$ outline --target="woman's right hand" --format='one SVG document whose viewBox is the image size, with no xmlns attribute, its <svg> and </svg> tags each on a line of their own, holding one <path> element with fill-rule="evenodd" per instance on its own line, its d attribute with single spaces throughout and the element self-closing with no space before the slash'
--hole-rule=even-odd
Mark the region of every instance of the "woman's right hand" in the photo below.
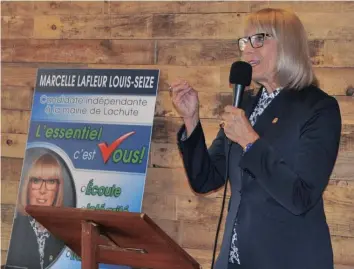
<svg viewBox="0 0 354 269">
<path fill-rule="evenodd" d="M 173 105 L 179 114 L 183 119 L 186 126 L 188 137 L 197 124 L 199 120 L 199 101 L 197 91 L 194 90 L 186 81 L 182 80 L 178 80 L 173 82 L 170 86 L 170 94 L 172 98 Z"/>
</svg>

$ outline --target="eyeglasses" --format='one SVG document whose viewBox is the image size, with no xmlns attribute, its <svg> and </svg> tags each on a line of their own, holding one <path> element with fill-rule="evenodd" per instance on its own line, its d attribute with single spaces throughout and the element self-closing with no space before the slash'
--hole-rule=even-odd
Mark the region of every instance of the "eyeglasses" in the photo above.
<svg viewBox="0 0 354 269">
<path fill-rule="evenodd" d="M 44 181 L 45 185 L 45 188 L 50 191 L 51 191 L 55 190 L 56 186 L 60 184 L 59 181 L 59 179 L 44 179 L 33 177 L 31 179 L 30 177 L 31 187 L 31 188 L 37 190 L 41 188 Z"/>
<path fill-rule="evenodd" d="M 266 33 L 260 33 L 247 37 L 243 37 L 238 39 L 238 44 L 240 51 L 244 51 L 245 47 L 246 47 L 246 43 L 250 40 L 251 46 L 254 48 L 258 48 L 262 47 L 264 43 L 265 37 L 271 37 L 271 35 Z"/>
</svg>

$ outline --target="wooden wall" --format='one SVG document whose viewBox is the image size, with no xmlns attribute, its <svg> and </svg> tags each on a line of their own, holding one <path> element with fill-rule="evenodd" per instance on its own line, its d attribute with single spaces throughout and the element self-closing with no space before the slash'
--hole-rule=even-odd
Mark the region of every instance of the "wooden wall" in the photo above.
<svg viewBox="0 0 354 269">
<path fill-rule="evenodd" d="M 231 63 L 237 59 L 239 54 L 235 40 L 243 32 L 243 19 L 248 13 L 267 6 L 288 8 L 297 12 L 309 33 L 312 59 L 323 89 L 338 99 L 343 117 L 343 130 L 339 156 L 325 195 L 326 212 L 334 246 L 336 269 L 354 269 L 354 101 L 352 96 L 354 81 L 354 2 L 254 2 L 110 2 L 106 1 L 86 2 L 65 1 L 61 2 L 18 2 L 2 1 L 1 6 L 1 42 L 2 130 L 1 218 L 2 232 L 1 239 L 2 265 L 7 251 L 29 123 L 33 90 L 37 68 L 47 66 L 105 68 L 137 67 L 142 68 L 160 68 L 161 74 L 155 117 L 150 159 L 143 206 L 143 210 L 155 219 L 159 225 L 206 268 L 210 265 L 214 237 L 222 199 L 222 191 L 208 196 L 196 196 L 189 188 L 177 149 L 175 137 L 181 121 L 173 108 L 167 92 L 167 83 L 179 76 L 188 80 L 200 92 L 202 120 L 209 144 L 219 128 L 217 118 L 224 105 L 231 103 L 231 92 L 228 86 L 228 74 Z"/>
</svg>

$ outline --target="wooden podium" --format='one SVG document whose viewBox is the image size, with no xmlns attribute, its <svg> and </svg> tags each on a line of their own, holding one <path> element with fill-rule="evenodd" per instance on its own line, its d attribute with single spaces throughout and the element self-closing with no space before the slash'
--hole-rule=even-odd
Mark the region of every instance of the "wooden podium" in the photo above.
<svg viewBox="0 0 354 269">
<path fill-rule="evenodd" d="M 99 263 L 119 265 L 124 265 L 136 268 L 167 269 L 196 269 L 201 267 L 192 257 L 177 244 L 158 226 L 144 213 L 115 212 L 100 210 L 95 211 L 87 209 L 71 208 L 45 207 L 43 206 L 27 206 L 26 211 L 49 231 L 52 235 L 61 240 L 73 251 L 81 257 L 82 269 L 97 269 Z"/>
</svg>

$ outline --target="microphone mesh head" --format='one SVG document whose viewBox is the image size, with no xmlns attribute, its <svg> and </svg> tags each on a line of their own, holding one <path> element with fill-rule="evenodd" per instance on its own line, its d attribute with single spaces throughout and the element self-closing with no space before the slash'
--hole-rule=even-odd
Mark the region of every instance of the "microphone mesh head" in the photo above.
<svg viewBox="0 0 354 269">
<path fill-rule="evenodd" d="M 230 70 L 229 83 L 232 84 L 239 84 L 245 86 L 249 86 L 251 82 L 252 76 L 252 67 L 249 63 L 242 61 L 238 61 L 233 63 Z"/>
</svg>

